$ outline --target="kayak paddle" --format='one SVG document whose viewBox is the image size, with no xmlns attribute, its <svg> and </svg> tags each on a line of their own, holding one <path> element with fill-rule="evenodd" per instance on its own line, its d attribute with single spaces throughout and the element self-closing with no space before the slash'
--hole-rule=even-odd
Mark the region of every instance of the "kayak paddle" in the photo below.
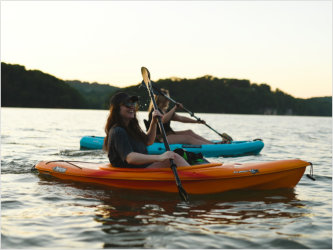
<svg viewBox="0 0 333 250">
<path fill-rule="evenodd" d="M 151 83 L 151 85 L 153 89 L 155 94 L 157 93 L 157 94 L 161 95 L 167 99 L 175 104 L 179 103 L 164 93 L 159 88 L 155 86 Z M 230 142 L 233 141 L 232 137 L 225 133 L 220 133 L 214 129 L 206 123 L 203 124 L 205 125 L 220 136 L 224 139 L 225 139 Z M 199 117 L 195 116 L 195 114 L 194 113 L 183 106 L 183 109 L 191 115 L 191 117 L 193 117 L 199 121 L 202 121 Z M 146 86 L 144 81 L 142 81 L 142 85 Z"/>
<path fill-rule="evenodd" d="M 144 82 L 154 106 L 154 110 L 158 110 L 157 104 L 156 104 L 154 96 L 150 79 L 150 74 L 147 68 L 143 67 L 141 67 L 141 71 L 143 79 L 143 83 Z M 183 201 L 188 201 L 188 195 L 184 188 L 182 186 L 179 176 L 178 177 L 177 167 L 172 158 L 171 160 L 170 158 L 171 168 L 175 177 L 176 183 L 179 193 L 180 196 Z M 158 117 L 158 122 L 163 138 L 164 145 L 167 151 L 170 151 L 170 147 L 168 142 L 167 139 L 163 124 L 161 118 L 162 117 Z"/>
</svg>

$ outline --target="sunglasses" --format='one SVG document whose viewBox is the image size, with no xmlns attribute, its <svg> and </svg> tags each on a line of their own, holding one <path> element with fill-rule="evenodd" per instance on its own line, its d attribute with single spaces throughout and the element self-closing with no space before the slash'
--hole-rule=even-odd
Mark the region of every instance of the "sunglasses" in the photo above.
<svg viewBox="0 0 333 250">
<path fill-rule="evenodd" d="M 136 102 L 128 101 L 122 104 L 128 108 L 137 107 L 138 105 L 138 103 Z"/>
</svg>

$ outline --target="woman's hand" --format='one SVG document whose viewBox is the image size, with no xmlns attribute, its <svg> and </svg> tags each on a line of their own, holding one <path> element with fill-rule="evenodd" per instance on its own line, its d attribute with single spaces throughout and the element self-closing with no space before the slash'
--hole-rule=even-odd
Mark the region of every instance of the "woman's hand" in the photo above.
<svg viewBox="0 0 333 250">
<path fill-rule="evenodd" d="M 147 143 L 146 145 L 148 146 L 153 144 L 156 138 L 156 133 L 158 117 L 164 118 L 163 117 L 163 116 L 158 110 L 154 110 L 152 113 L 152 119 L 149 128 L 147 132 L 147 136 L 148 138 Z"/>
<path fill-rule="evenodd" d="M 183 109 L 183 105 L 182 104 L 177 102 L 176 105 L 176 109 Z"/>
<path fill-rule="evenodd" d="M 160 156 L 160 161 L 162 161 L 170 159 L 176 160 L 174 159 L 176 158 L 178 154 L 172 151 L 166 151 L 166 152 L 158 156 Z"/>
<path fill-rule="evenodd" d="M 152 113 L 152 120 L 155 124 L 158 120 L 158 117 L 161 117 L 162 119 L 163 115 L 157 110 L 154 110 Z"/>
<path fill-rule="evenodd" d="M 203 120 L 201 120 L 200 117 L 198 121 L 197 119 L 197 123 L 204 124 L 205 124 L 207 123 Z"/>
</svg>

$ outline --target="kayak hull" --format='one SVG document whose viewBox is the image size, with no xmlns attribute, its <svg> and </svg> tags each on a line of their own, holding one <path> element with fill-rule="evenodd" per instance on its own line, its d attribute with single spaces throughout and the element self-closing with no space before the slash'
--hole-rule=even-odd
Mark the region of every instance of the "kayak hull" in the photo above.
<svg viewBox="0 0 333 250">
<path fill-rule="evenodd" d="M 310 163 L 298 159 L 267 162 L 251 163 L 213 163 L 183 167 L 178 167 L 177 170 L 184 189 L 190 194 L 208 194 L 219 193 L 231 190 L 243 189 L 264 190 L 295 187 L 303 175 L 306 168 Z M 117 168 L 113 167 L 109 164 L 65 162 L 61 161 L 57 161 L 47 162 L 43 161 L 38 163 L 35 167 L 41 174 L 46 174 L 61 179 L 98 184 L 120 188 L 139 190 L 146 190 L 167 192 L 174 193 L 178 192 L 171 168 L 153 169 L 141 169 Z"/>
<path fill-rule="evenodd" d="M 248 155 L 254 155 L 259 154 L 263 147 L 264 147 L 264 143 L 260 140 L 256 140 L 252 141 L 234 141 L 230 144 L 211 144 L 197 145 L 175 144 L 170 144 L 170 149 L 174 150 L 177 148 L 182 148 L 185 150 L 196 153 L 202 153 L 206 157 L 219 157 L 221 156 L 226 157 L 230 157 Z M 83 136 L 80 141 L 80 147 L 83 149 L 102 149 L 103 145 L 104 137 L 90 136 Z M 147 147 L 147 149 L 149 154 L 161 154 L 166 151 L 164 143 L 155 143 Z"/>
</svg>

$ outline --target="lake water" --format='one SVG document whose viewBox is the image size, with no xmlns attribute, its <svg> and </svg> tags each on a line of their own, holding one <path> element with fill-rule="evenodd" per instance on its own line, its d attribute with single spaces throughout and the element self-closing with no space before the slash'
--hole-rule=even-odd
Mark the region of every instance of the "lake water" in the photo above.
<svg viewBox="0 0 333 250">
<path fill-rule="evenodd" d="M 1 108 L 1 246 L 6 249 L 33 248 L 69 248 L 88 249 L 111 248 L 271 248 L 332 248 L 332 117 L 267 116 L 259 115 L 196 114 L 218 131 L 228 133 L 236 140 L 263 139 L 265 146 L 260 155 L 234 158 L 209 158 L 210 161 L 227 162 L 249 162 L 299 158 L 313 163 L 316 181 L 312 181 L 304 175 L 298 185 L 292 190 L 253 191 L 244 190 L 206 196 L 190 196 L 190 203 L 181 202 L 177 194 L 171 194 L 124 190 L 42 178 L 35 173 L 30 172 L 31 167 L 40 160 L 57 160 L 62 159 L 95 162 L 107 162 L 107 157 L 101 150 L 93 151 L 80 151 L 79 146 L 79 139 L 85 135 L 104 136 L 103 128 L 109 111 L 102 110 L 27 109 L 18 108 Z M 218 139 L 214 132 L 199 124 L 181 124 L 174 122 L 173 126 L 175 130 L 190 128 L 209 139 Z M 140 120 L 147 117 L 147 112 L 139 112 L 138 116 Z"/>
</svg>

